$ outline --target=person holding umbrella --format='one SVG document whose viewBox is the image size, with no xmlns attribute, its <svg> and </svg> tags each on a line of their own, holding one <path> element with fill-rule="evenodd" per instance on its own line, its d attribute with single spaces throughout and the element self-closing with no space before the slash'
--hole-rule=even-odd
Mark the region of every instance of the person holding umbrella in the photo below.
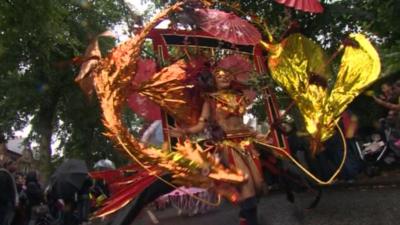
<svg viewBox="0 0 400 225">
<path fill-rule="evenodd" d="M 59 166 L 51 177 L 51 189 L 49 194 L 54 202 L 61 202 L 62 208 L 62 224 L 69 225 L 76 224 L 87 220 L 89 215 L 89 191 L 92 184 L 91 178 L 89 176 L 87 167 L 85 161 L 74 159 L 68 159 Z"/>
</svg>

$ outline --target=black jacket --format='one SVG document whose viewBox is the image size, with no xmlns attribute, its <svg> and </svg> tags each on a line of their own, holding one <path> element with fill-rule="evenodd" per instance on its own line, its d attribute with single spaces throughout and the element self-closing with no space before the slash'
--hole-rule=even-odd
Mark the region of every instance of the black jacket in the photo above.
<svg viewBox="0 0 400 225">
<path fill-rule="evenodd" d="M 39 205 L 40 203 L 44 202 L 44 197 L 43 190 L 37 179 L 37 177 L 36 173 L 28 173 L 27 177 L 26 178 L 26 193 L 28 201 L 28 204 L 31 206 Z"/>
</svg>

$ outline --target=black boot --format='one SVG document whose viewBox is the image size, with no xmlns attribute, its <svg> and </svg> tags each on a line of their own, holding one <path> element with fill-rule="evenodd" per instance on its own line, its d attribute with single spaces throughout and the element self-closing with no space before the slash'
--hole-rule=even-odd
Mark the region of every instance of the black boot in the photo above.
<svg viewBox="0 0 400 225">
<path fill-rule="evenodd" d="M 239 204 L 240 208 L 240 212 L 239 215 L 241 220 L 241 224 L 252 225 L 258 225 L 257 209 L 257 205 L 258 201 L 256 198 L 257 197 L 251 197 L 246 199 L 240 203 Z M 245 222 L 243 221 L 244 219 L 245 221 Z"/>
</svg>

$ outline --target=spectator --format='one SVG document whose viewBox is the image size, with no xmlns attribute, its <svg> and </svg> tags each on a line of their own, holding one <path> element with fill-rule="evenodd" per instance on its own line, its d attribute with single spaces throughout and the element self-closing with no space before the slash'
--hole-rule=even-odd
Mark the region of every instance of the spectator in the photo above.
<svg viewBox="0 0 400 225">
<path fill-rule="evenodd" d="M 78 192 L 78 200 L 76 205 L 78 213 L 78 221 L 81 222 L 88 222 L 90 211 L 90 202 L 89 193 L 94 183 L 91 177 L 87 176 L 81 188 Z"/>
<path fill-rule="evenodd" d="M 15 176 L 15 180 L 16 186 L 19 202 L 16 208 L 14 222 L 11 224 L 16 225 L 22 225 L 27 223 L 27 203 L 26 188 L 25 183 L 26 183 L 24 174 L 22 173 L 16 173 Z"/>
<path fill-rule="evenodd" d="M 387 109 L 396 111 L 400 111 L 400 104 L 399 100 L 400 94 L 400 80 L 397 80 L 392 87 L 392 96 L 393 102 L 389 102 L 392 100 L 388 99 L 384 99 L 384 100 L 378 97 L 374 96 L 373 97 L 376 103 L 382 106 Z"/>
<path fill-rule="evenodd" d="M 8 168 L 11 164 L 12 163 L 8 162 L 3 166 L 6 168 L 0 168 L 0 224 L 3 225 L 10 225 L 14 217 L 14 213 L 17 202 L 16 200 L 17 198 L 17 194 L 16 189 L 15 182 L 13 177 L 8 169 Z"/>
<path fill-rule="evenodd" d="M 42 187 L 38 181 L 38 174 L 34 171 L 27 173 L 26 181 L 26 185 L 27 205 L 27 213 L 28 217 L 29 225 L 34 224 L 38 218 L 38 212 L 40 207 L 43 202 L 44 204 L 44 196 Z"/>
<path fill-rule="evenodd" d="M 396 157 L 400 157 L 400 128 L 399 111 L 390 110 L 386 119 L 386 129 L 390 130 L 389 136 L 387 138 L 388 143 L 390 150 L 394 153 Z"/>
<path fill-rule="evenodd" d="M 91 187 L 90 193 L 93 201 L 92 202 L 92 210 L 95 210 L 102 205 L 107 198 L 110 197 L 109 187 L 106 181 L 107 180 L 102 179 L 98 178 L 100 179 L 93 179 L 93 184 Z M 103 159 L 95 163 L 94 168 L 97 171 L 101 171 L 114 170 L 116 169 L 114 164 L 111 160 L 107 159 Z"/>
<path fill-rule="evenodd" d="M 26 183 L 24 174 L 19 172 L 18 171 L 15 175 L 15 181 L 18 194 L 22 193 L 22 192 L 27 189 L 26 188 L 25 183 Z"/>
<path fill-rule="evenodd" d="M 381 93 L 382 91 L 381 95 L 377 96 L 382 100 L 391 102 L 392 100 L 393 102 L 393 88 L 390 84 L 386 83 L 385 83 L 381 85 Z"/>
</svg>

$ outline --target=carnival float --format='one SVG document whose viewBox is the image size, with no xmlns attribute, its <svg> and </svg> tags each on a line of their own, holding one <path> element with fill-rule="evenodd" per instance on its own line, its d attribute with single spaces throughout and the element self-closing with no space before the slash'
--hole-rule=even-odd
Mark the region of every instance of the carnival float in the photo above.
<svg viewBox="0 0 400 225">
<path fill-rule="evenodd" d="M 260 151 L 267 151 L 277 158 L 289 161 L 298 167 L 312 180 L 321 185 L 328 185 L 332 183 L 343 165 L 346 154 L 345 142 L 343 146 L 343 160 L 330 179 L 323 180 L 314 175 L 292 156 L 285 135 L 273 126 L 280 121 L 282 115 L 272 88 L 267 86 L 259 90 L 253 90 L 247 81 L 253 76 L 270 76 L 289 96 L 302 115 L 310 143 L 311 155 L 319 154 L 323 149 L 323 143 L 336 132 L 341 132 L 337 124 L 340 116 L 352 100 L 378 78 L 380 71 L 380 61 L 377 52 L 365 36 L 361 34 L 350 34 L 332 57 L 328 56 L 316 42 L 299 33 L 291 33 L 280 39 L 275 39 L 265 24 L 258 23 L 257 19 L 231 11 L 222 11 L 214 8 L 214 2 L 205 0 L 200 1 L 186 0 L 168 6 L 143 27 L 137 30 L 135 36 L 113 48 L 107 55 L 101 55 L 96 40 L 91 43 L 83 57 L 81 69 L 76 79 L 86 93 L 95 93 L 101 105 L 104 125 L 107 129 L 106 136 L 113 141 L 118 149 L 132 161 L 132 166 L 114 170 L 92 173 L 94 178 L 104 179 L 111 184 L 111 196 L 100 205 L 93 217 L 103 217 L 120 209 L 137 198 L 153 184 L 159 182 L 173 190 L 182 186 L 206 189 L 241 206 L 240 216 L 243 224 L 256 224 L 254 213 L 256 206 L 254 199 L 263 188 L 264 182 L 260 171 L 261 163 L 259 157 Z M 136 114 L 150 121 L 162 120 L 164 141 L 161 146 L 144 143 L 130 133 L 122 118 L 122 110 L 129 106 Z M 252 129 L 243 122 L 243 116 L 256 98 L 263 101 L 270 129 L 265 133 Z M 323 13 L 323 6 L 316 0 L 274 0 L 278 3 L 309 13 Z M 142 52 L 145 41 L 151 43 L 155 58 L 142 58 Z M 190 197 L 211 205 L 218 205 L 221 199 L 213 201 L 188 193 Z M 168 29 L 155 28 L 159 23 L 173 17 L 173 22 Z M 330 62 L 340 55 L 341 60 L 337 71 L 333 71 Z M 132 169 L 137 172 L 126 175 Z M 171 55 L 173 51 L 180 54 Z M 107 32 L 100 35 L 111 35 Z"/>
</svg>

